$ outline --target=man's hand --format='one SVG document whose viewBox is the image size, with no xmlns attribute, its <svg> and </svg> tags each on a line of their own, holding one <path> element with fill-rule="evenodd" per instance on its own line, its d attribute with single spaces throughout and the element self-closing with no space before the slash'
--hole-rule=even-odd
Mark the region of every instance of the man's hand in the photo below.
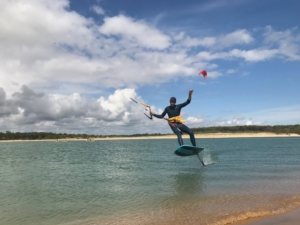
<svg viewBox="0 0 300 225">
<path fill-rule="evenodd" d="M 193 94 L 193 90 L 189 90 L 189 95 L 192 95 Z"/>
</svg>

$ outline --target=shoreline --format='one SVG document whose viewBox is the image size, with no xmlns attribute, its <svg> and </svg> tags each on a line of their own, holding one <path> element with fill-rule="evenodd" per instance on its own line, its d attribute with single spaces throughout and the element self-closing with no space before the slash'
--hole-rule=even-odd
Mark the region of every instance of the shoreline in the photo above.
<svg viewBox="0 0 300 225">
<path fill-rule="evenodd" d="M 276 224 L 285 225 L 298 225 L 300 220 L 300 207 L 297 207 L 290 211 L 284 212 L 279 214 L 268 216 L 257 217 L 248 219 L 240 222 L 234 223 L 232 224 L 235 225 L 272 225 Z"/>
<path fill-rule="evenodd" d="M 93 141 L 114 140 L 134 140 L 155 139 L 177 139 L 177 136 L 174 134 L 168 134 L 166 135 L 154 136 L 150 136 L 128 137 L 117 137 L 95 138 L 79 138 L 81 139 L 76 138 L 56 139 L 51 139 L 31 140 L 0 140 L 0 143 L 19 142 L 58 142 L 79 141 Z M 262 132 L 260 133 L 215 133 L 199 134 L 195 134 L 195 138 L 208 138 L 212 139 L 225 138 L 264 138 L 285 137 L 300 137 L 300 135 L 298 134 L 282 134 L 270 133 Z M 182 137 L 185 138 L 189 138 L 188 134 L 183 134 Z"/>
</svg>

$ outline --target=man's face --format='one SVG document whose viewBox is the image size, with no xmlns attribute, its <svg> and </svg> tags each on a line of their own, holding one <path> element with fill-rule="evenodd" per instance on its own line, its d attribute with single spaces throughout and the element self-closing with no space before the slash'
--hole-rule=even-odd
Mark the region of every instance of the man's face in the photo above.
<svg viewBox="0 0 300 225">
<path fill-rule="evenodd" d="M 170 101 L 170 106 L 173 107 L 175 106 L 176 102 L 177 101 Z"/>
</svg>

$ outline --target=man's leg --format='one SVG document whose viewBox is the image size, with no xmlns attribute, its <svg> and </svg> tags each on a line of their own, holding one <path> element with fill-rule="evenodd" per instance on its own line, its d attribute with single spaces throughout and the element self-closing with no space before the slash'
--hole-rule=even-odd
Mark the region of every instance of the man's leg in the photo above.
<svg viewBox="0 0 300 225">
<path fill-rule="evenodd" d="M 181 147 L 183 144 L 182 135 L 181 137 L 181 132 L 177 127 L 175 124 L 174 126 L 170 124 L 170 126 L 173 132 L 177 135 L 178 139 L 178 142 Z"/>
<path fill-rule="evenodd" d="M 185 133 L 189 134 L 191 142 L 193 146 L 196 146 L 196 143 L 193 131 L 186 126 L 187 125 L 181 124 L 182 125 L 178 126 L 181 131 Z"/>
</svg>

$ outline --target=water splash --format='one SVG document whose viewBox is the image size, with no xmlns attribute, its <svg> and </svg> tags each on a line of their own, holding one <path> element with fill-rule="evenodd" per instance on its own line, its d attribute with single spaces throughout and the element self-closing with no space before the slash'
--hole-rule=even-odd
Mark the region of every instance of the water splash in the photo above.
<svg viewBox="0 0 300 225">
<path fill-rule="evenodd" d="M 202 152 L 202 158 L 205 165 L 209 165 L 218 163 L 219 160 L 218 159 L 217 155 L 213 155 L 209 149 L 204 149 Z"/>
</svg>

